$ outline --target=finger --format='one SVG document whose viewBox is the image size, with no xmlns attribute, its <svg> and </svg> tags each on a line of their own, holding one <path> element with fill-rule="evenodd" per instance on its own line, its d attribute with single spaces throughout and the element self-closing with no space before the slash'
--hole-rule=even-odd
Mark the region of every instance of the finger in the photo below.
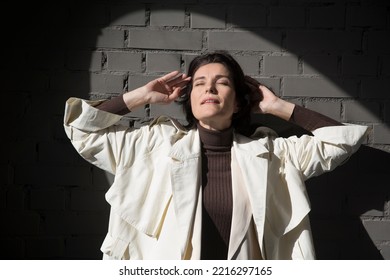
<svg viewBox="0 0 390 280">
<path fill-rule="evenodd" d="M 191 80 L 191 77 L 187 77 L 185 74 L 179 73 L 179 74 L 175 76 L 171 79 L 168 81 L 167 82 L 168 85 L 172 87 L 174 86 L 178 86 L 176 85 L 185 81 L 187 81 L 187 82 Z"/>
<path fill-rule="evenodd" d="M 174 85 L 172 86 L 174 87 L 178 87 L 182 88 L 186 86 L 187 86 L 191 79 L 191 77 L 187 77 L 187 78 L 181 81 Z"/>
<path fill-rule="evenodd" d="M 179 87 L 176 88 L 175 87 L 173 91 L 168 97 L 168 101 L 171 102 L 177 99 L 178 98 L 179 98 L 181 90 L 183 89 Z"/>
<path fill-rule="evenodd" d="M 180 71 L 175 70 L 177 71 L 173 71 L 165 75 L 158 79 L 162 82 L 165 82 L 166 83 L 170 81 L 176 77 L 182 75 L 178 72 Z"/>
</svg>

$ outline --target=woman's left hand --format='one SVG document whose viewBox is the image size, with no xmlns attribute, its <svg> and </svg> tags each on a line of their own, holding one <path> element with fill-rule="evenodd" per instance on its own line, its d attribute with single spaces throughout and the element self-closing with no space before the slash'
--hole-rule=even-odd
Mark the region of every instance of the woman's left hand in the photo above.
<svg viewBox="0 0 390 280">
<path fill-rule="evenodd" d="M 250 99 L 252 112 L 255 113 L 264 114 L 271 113 L 273 106 L 280 99 L 272 91 L 262 84 L 256 80 L 248 76 L 245 76 L 247 84 L 250 87 L 251 91 Z"/>
</svg>

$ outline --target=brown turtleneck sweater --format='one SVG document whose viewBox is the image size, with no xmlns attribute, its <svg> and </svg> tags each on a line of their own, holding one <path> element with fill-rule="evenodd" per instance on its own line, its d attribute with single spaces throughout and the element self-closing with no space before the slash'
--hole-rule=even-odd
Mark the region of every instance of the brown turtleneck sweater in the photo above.
<svg viewBox="0 0 390 280">
<path fill-rule="evenodd" d="M 199 133 L 202 145 L 202 187 L 203 201 L 202 214 L 201 259 L 227 259 L 229 244 L 231 225 L 233 204 L 232 189 L 231 166 L 231 149 L 233 138 L 233 127 L 222 131 L 212 131 L 204 128 L 198 125 Z M 290 120 L 290 121 L 309 131 L 326 126 L 343 125 L 332 119 L 313 111 L 296 105 Z M 95 107 L 108 112 L 122 115 L 129 112 L 121 95 L 108 101 L 102 103 Z"/>
<path fill-rule="evenodd" d="M 232 191 L 231 164 L 231 148 L 233 140 L 233 127 L 223 131 L 214 131 L 206 129 L 198 125 L 199 134 L 202 145 L 202 200 L 203 204 L 202 215 L 202 226 L 201 259 L 227 259 L 228 250 L 232 217 L 233 202 Z"/>
</svg>

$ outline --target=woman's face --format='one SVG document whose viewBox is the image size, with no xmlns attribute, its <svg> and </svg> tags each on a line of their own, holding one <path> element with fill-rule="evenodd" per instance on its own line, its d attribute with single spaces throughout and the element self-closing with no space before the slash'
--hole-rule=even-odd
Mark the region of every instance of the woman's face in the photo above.
<svg viewBox="0 0 390 280">
<path fill-rule="evenodd" d="M 202 126 L 208 129 L 215 130 L 222 130 L 230 127 L 233 113 L 238 112 L 238 106 L 236 100 L 236 96 L 233 81 L 227 68 L 223 64 L 217 63 L 211 63 L 202 66 L 196 71 L 192 78 L 191 105 L 193 114 Z"/>
</svg>

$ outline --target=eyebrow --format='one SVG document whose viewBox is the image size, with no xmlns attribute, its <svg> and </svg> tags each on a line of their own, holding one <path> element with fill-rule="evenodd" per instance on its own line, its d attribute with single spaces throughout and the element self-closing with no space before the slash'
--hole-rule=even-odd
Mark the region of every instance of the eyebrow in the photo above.
<svg viewBox="0 0 390 280">
<path fill-rule="evenodd" d="M 215 80 L 222 78 L 226 78 L 230 80 L 231 80 L 231 77 L 227 75 L 217 75 L 214 77 L 214 81 Z M 198 80 L 204 79 L 207 77 L 203 76 L 199 76 L 201 77 L 198 77 L 194 79 L 193 78 L 193 82 L 194 82 Z"/>
</svg>

